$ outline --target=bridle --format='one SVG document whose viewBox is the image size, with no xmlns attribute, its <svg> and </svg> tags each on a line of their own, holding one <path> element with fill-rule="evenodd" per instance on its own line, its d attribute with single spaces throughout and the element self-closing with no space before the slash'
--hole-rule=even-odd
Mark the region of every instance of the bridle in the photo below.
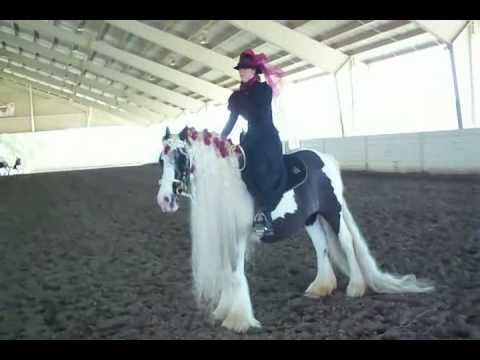
<svg viewBox="0 0 480 360">
<path fill-rule="evenodd" d="M 172 186 L 174 195 L 192 198 L 190 177 L 194 169 L 193 168 L 190 154 L 188 152 L 185 141 L 176 137 L 171 137 L 163 140 L 164 149 L 162 152 L 159 160 L 162 162 L 162 157 L 172 151 L 174 152 L 174 170 L 175 172 Z M 238 152 L 242 154 L 243 160 L 242 166 L 239 170 L 241 172 L 245 170 L 247 158 L 243 149 L 240 145 L 237 145 Z M 184 157 L 183 166 L 179 169 L 178 162 L 179 154 Z M 158 184 L 161 185 L 161 179 Z"/>
<path fill-rule="evenodd" d="M 191 194 L 189 191 L 190 186 L 191 162 L 190 157 L 185 148 L 178 148 L 174 150 L 177 150 L 184 157 L 185 161 L 181 169 L 178 169 L 177 156 L 175 156 L 175 177 L 173 183 L 173 189 L 174 193 L 178 196 L 182 196 L 191 198 Z"/>
<path fill-rule="evenodd" d="M 174 142 L 170 140 L 165 141 L 165 146 L 159 161 L 163 161 L 162 156 L 167 154 L 170 150 L 174 152 L 174 178 L 172 186 L 174 194 L 178 196 L 182 196 L 186 197 L 191 198 L 190 185 L 191 185 L 190 178 L 192 171 L 190 156 L 189 155 L 185 148 L 185 144 L 182 140 L 177 140 Z M 179 156 L 183 156 L 184 160 L 181 167 L 179 167 Z M 161 181 L 160 179 L 159 185 Z"/>
</svg>

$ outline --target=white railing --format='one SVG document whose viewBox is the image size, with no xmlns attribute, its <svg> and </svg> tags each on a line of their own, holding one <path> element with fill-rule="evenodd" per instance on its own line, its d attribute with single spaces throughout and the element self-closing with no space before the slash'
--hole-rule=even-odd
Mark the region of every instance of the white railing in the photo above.
<svg viewBox="0 0 480 360">
<path fill-rule="evenodd" d="M 466 129 L 460 130 L 369 136 L 359 136 L 340 138 L 302 140 L 300 146 L 304 148 L 309 148 L 334 155 L 340 163 L 343 169 L 394 172 L 420 172 L 453 174 L 451 173 L 466 174 L 480 174 L 480 129 Z"/>
</svg>

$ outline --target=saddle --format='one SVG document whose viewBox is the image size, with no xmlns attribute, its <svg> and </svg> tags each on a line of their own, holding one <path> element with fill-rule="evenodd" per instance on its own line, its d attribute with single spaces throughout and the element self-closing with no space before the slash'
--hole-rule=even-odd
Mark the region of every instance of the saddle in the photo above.
<svg viewBox="0 0 480 360">
<path fill-rule="evenodd" d="M 288 191 L 297 187 L 302 184 L 305 180 L 307 176 L 307 168 L 303 161 L 297 158 L 296 153 L 291 153 L 289 154 L 284 154 L 283 159 L 285 167 L 287 174 L 287 183 L 284 192 L 288 192 Z M 243 169 L 244 163 L 243 157 L 240 157 L 239 162 L 239 167 Z"/>
<path fill-rule="evenodd" d="M 303 161 L 297 158 L 295 153 L 288 154 L 284 154 L 283 159 L 285 166 L 287 174 L 287 184 L 284 192 L 286 192 L 301 185 L 305 181 L 307 174 L 307 170 L 306 166 Z"/>
</svg>

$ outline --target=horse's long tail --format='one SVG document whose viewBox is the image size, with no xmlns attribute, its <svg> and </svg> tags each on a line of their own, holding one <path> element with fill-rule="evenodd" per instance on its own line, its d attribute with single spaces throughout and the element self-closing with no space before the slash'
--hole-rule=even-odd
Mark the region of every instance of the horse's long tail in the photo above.
<svg viewBox="0 0 480 360">
<path fill-rule="evenodd" d="M 381 271 L 378 267 L 375 260 L 371 254 L 365 240 L 362 235 L 345 201 L 342 207 L 344 218 L 353 238 L 353 245 L 357 260 L 367 285 L 376 292 L 381 293 L 410 293 L 429 292 L 434 290 L 433 282 L 427 280 L 416 279 L 415 275 L 411 274 L 402 276 L 388 273 Z"/>
</svg>

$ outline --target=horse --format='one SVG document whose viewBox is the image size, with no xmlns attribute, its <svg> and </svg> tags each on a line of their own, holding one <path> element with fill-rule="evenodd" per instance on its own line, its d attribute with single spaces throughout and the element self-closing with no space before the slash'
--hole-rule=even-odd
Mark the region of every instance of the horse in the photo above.
<svg viewBox="0 0 480 360">
<path fill-rule="evenodd" d="M 13 167 L 13 169 L 18 171 L 20 166 L 22 165 L 21 159 L 17 157 L 15 163 Z"/>
<path fill-rule="evenodd" d="M 0 170 L 4 170 L 0 172 L 1 176 L 6 176 L 10 175 L 12 170 L 19 172 L 19 171 L 21 164 L 21 159 L 17 157 L 13 167 L 10 166 L 6 160 L 2 159 L 0 159 Z"/>
<path fill-rule="evenodd" d="M 186 127 L 176 136 L 167 127 L 163 140 L 163 149 L 159 158 L 161 171 L 157 201 L 162 213 L 173 213 L 178 210 L 177 198 L 182 195 L 191 199 L 190 221 L 192 244 L 191 259 L 194 295 L 198 307 L 212 315 L 214 320 L 222 322 L 223 327 L 238 332 L 243 332 L 261 325 L 254 315 L 244 265 L 256 244 L 276 242 L 305 229 L 314 246 L 317 263 L 317 275 L 305 291 L 305 295 L 312 298 L 318 298 L 329 295 L 337 288 L 337 282 L 332 263 L 350 279 L 345 294 L 351 297 L 362 297 L 368 288 L 378 293 L 421 293 L 433 291 L 434 287 L 430 281 L 417 279 L 413 274 L 403 276 L 384 272 L 378 266 L 343 196 L 343 186 L 339 164 L 332 155 L 306 149 L 302 149 L 283 155 L 289 176 L 288 185 L 280 202 L 272 214 L 275 239 L 266 239 L 251 229 L 255 210 L 255 203 L 241 177 L 241 173 L 247 160 L 241 146 L 224 140 L 217 134 L 206 130 L 202 132 Z"/>
<path fill-rule="evenodd" d="M 11 168 L 10 167 L 7 161 L 6 161 L 2 159 L 0 161 L 0 176 L 8 176 L 10 173 Z"/>
</svg>

